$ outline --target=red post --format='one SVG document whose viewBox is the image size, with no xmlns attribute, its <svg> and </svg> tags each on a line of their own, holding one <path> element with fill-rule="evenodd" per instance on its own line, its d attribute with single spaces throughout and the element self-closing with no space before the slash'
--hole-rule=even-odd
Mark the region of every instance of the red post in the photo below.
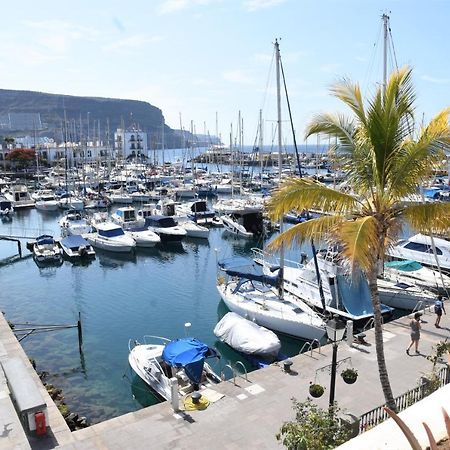
<svg viewBox="0 0 450 450">
<path fill-rule="evenodd" d="M 35 413 L 36 434 L 37 436 L 41 436 L 46 434 L 47 430 L 45 414 L 40 411 Z"/>
</svg>

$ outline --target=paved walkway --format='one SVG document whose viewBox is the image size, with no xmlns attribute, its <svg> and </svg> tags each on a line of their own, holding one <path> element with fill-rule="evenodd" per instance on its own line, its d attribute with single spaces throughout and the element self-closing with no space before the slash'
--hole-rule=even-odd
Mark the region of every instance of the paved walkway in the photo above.
<svg viewBox="0 0 450 450">
<path fill-rule="evenodd" d="M 214 386 L 214 390 L 225 396 L 204 410 L 175 414 L 167 402 L 121 416 L 73 433 L 63 433 L 60 424 L 55 427 L 54 416 L 50 420 L 53 434 L 52 441 L 30 441 L 31 448 L 51 448 L 57 445 L 64 449 L 167 449 L 208 448 L 239 449 L 245 448 L 272 449 L 281 448 L 275 437 L 283 421 L 292 419 L 291 397 L 301 400 L 307 399 L 309 383 L 315 381 L 326 387 L 325 395 L 316 402 L 325 409 L 328 404 L 330 377 L 329 370 L 317 370 L 330 364 L 332 348 L 325 345 L 320 353 L 304 354 L 293 358 L 293 374 L 284 373 L 281 365 L 275 365 L 249 374 L 249 382 L 240 377 L 234 385 L 232 380 Z M 422 337 L 420 343 L 420 355 L 409 356 L 404 352 L 410 341 L 408 324 L 410 320 L 407 316 L 384 325 L 385 355 L 394 395 L 398 395 L 415 386 L 421 376 L 431 371 L 432 365 L 426 358 L 434 344 L 450 336 L 450 316 L 443 316 L 441 329 L 434 328 L 434 314 L 429 312 L 424 315 Z M 351 357 L 351 365 L 359 370 L 358 381 L 352 385 L 346 385 L 338 374 L 336 382 L 336 400 L 341 408 L 357 416 L 384 403 L 384 399 L 379 382 L 375 351 L 373 331 L 368 331 L 366 338 L 368 346 L 349 346 L 344 341 L 339 345 L 338 361 Z M 17 429 L 16 440 L 19 446 L 7 448 L 25 448 L 22 434 Z M 343 362 L 338 372 L 348 364 Z"/>
</svg>

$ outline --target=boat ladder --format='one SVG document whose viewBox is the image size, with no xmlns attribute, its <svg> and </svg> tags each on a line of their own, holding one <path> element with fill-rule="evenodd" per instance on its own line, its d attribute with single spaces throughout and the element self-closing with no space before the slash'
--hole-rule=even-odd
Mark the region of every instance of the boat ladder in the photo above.
<svg viewBox="0 0 450 450">
<path fill-rule="evenodd" d="M 321 344 L 319 340 L 318 339 L 314 339 L 310 342 L 308 341 L 304 343 L 299 352 L 299 355 L 307 352 L 310 351 L 310 355 L 312 358 L 313 354 L 313 351 L 315 348 L 318 349 L 318 353 L 321 354 Z M 314 344 L 317 344 L 316 348 L 315 346 L 314 348 Z M 305 349 L 306 347 L 306 351 L 304 352 L 303 352 Z"/>
<path fill-rule="evenodd" d="M 364 326 L 362 330 L 362 332 L 364 332 L 373 327 L 374 327 L 375 320 L 373 316 Z M 381 322 L 382 326 L 384 323 L 384 319 L 382 315 L 381 317 Z"/>
<path fill-rule="evenodd" d="M 251 382 L 248 379 L 248 374 L 244 364 L 240 361 L 236 361 L 234 367 L 233 367 L 232 363 L 224 365 L 224 369 L 228 368 L 231 370 L 233 377 L 233 383 L 236 387 L 236 377 L 239 377 L 244 378 L 247 382 Z M 242 376 L 241 371 L 240 373 L 237 369 L 238 364 L 240 367 L 241 365 L 244 370 L 244 376 Z M 225 378 L 225 374 L 223 369 L 221 372 L 221 378 L 224 382 Z"/>
<path fill-rule="evenodd" d="M 411 312 L 412 313 L 416 313 L 414 312 L 420 311 L 424 314 L 426 314 L 426 310 L 429 310 L 427 311 L 431 312 L 431 306 L 432 306 L 431 302 L 425 300 L 419 300 Z"/>
</svg>

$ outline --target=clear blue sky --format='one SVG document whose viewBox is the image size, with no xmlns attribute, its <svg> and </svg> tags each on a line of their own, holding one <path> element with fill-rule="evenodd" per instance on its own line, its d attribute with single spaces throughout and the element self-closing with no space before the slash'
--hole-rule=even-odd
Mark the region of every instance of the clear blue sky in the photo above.
<svg viewBox="0 0 450 450">
<path fill-rule="evenodd" d="M 186 130 L 193 120 L 197 132 L 203 132 L 205 122 L 208 130 L 214 135 L 216 111 L 219 118 L 219 130 L 224 141 L 228 143 L 231 123 L 236 131 L 238 111 L 242 111 L 245 143 L 254 142 L 260 107 L 265 120 L 265 143 L 271 143 L 272 124 L 276 117 L 274 70 L 270 71 L 274 39 L 281 38 L 281 52 L 298 140 L 302 142 L 305 125 L 315 112 L 338 110 L 339 104 L 327 94 L 330 84 L 344 76 L 359 82 L 364 90 L 371 89 L 382 79 L 382 60 L 381 13 L 389 12 L 393 39 L 398 65 L 412 65 L 417 92 L 417 118 L 427 120 L 450 103 L 449 36 L 450 0 L 399 0 L 395 1 L 351 0 L 134 0 L 127 2 L 112 0 L 79 0 L 74 2 L 24 0 L 20 2 L 3 2 L 0 32 L 0 88 L 34 90 L 53 93 L 137 99 L 147 101 L 161 109 L 169 126 L 179 129 L 180 117 Z M 286 142 L 292 142 L 286 127 Z"/>
</svg>

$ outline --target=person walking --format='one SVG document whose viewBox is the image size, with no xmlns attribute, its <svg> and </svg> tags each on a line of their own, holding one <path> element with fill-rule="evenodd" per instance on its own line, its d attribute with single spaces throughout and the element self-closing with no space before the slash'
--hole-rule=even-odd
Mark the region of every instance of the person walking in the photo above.
<svg viewBox="0 0 450 450">
<path fill-rule="evenodd" d="M 434 306 L 434 311 L 436 314 L 436 319 L 435 326 L 436 328 L 440 328 L 440 322 L 442 315 L 443 311 L 446 315 L 445 307 L 444 309 L 444 303 L 442 299 L 442 295 L 438 295 L 437 299 Z"/>
<path fill-rule="evenodd" d="M 409 351 L 412 346 L 415 345 L 415 352 L 416 354 L 420 354 L 419 349 L 418 351 L 418 346 L 420 338 L 420 332 L 421 326 L 420 321 L 421 313 L 417 312 L 414 315 L 414 319 L 412 319 L 409 325 L 410 325 L 411 331 L 410 336 L 411 334 L 411 342 L 409 346 L 406 350 L 406 352 L 409 356 Z"/>
</svg>

